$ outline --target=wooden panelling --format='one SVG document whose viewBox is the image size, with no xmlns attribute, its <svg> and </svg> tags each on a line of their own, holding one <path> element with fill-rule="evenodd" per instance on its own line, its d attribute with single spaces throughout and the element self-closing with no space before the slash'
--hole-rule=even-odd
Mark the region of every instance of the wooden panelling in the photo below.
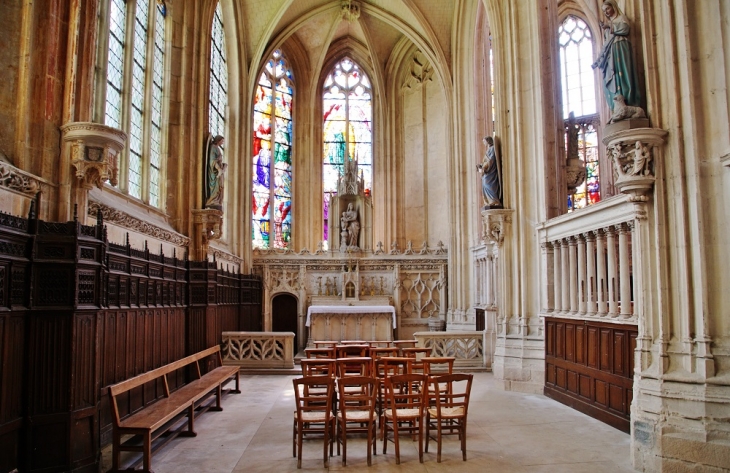
<svg viewBox="0 0 730 473">
<path fill-rule="evenodd" d="M 78 222 L 52 223 L 0 214 L 0 471 L 98 471 L 101 448 L 111 440 L 111 422 L 106 387 L 221 342 L 221 330 L 261 330 L 261 279 L 221 270 L 211 261 L 196 262 L 152 254 L 148 251 L 107 242 L 104 225 L 84 226 Z M 133 392 L 119 405 L 124 416 L 163 395 L 162 383 L 152 382 Z M 189 380 L 183 369 L 167 378 L 173 391 Z"/>
<path fill-rule="evenodd" d="M 637 327 L 633 325 L 613 324 L 597 321 L 590 321 L 545 317 L 546 346 L 545 363 L 546 369 L 545 394 L 624 431 L 629 432 L 630 407 L 633 385 L 633 352 L 636 345 Z"/>
</svg>

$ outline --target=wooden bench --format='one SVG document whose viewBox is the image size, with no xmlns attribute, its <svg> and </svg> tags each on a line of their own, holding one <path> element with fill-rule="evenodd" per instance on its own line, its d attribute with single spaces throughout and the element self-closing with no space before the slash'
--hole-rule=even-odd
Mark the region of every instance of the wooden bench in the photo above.
<svg viewBox="0 0 730 473">
<path fill-rule="evenodd" d="M 184 425 L 173 431 L 171 437 L 155 446 L 155 451 L 178 435 L 195 436 L 194 423 L 197 409 L 199 414 L 208 409 L 221 410 L 222 387 L 230 380 L 235 379 L 235 388 L 232 392 L 239 393 L 239 366 L 222 366 L 220 346 L 216 346 L 144 373 L 109 387 L 109 392 L 113 426 L 113 446 L 112 471 L 120 471 L 120 453 L 124 451 L 141 452 L 144 471 L 151 472 L 152 442 L 176 425 L 182 417 L 187 416 L 187 431 L 181 431 Z M 120 416 L 117 400 L 120 395 L 145 384 L 159 379 L 163 381 L 165 396 L 155 401 L 123 419 Z M 167 375 L 190 365 L 194 365 L 195 379 L 171 393 L 167 379 Z M 199 361 L 217 353 L 219 366 L 202 376 Z M 215 394 L 215 406 L 205 400 Z M 134 435 L 132 439 L 122 442 L 123 435 Z"/>
</svg>

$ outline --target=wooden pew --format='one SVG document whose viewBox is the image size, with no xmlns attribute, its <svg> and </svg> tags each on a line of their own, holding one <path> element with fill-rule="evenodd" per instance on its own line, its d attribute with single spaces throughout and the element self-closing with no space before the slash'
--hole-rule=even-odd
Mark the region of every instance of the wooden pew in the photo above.
<svg viewBox="0 0 730 473">
<path fill-rule="evenodd" d="M 144 373 L 109 387 L 110 404 L 112 410 L 113 432 L 113 466 L 111 471 L 120 471 L 120 452 L 125 451 L 142 452 L 144 472 L 151 472 L 152 443 L 161 435 L 171 429 L 183 415 L 187 417 L 187 430 L 181 432 L 177 430 L 164 442 L 155 446 L 155 451 L 178 435 L 195 436 L 194 425 L 196 410 L 222 410 L 221 405 L 222 386 L 235 377 L 235 393 L 240 393 L 239 380 L 239 366 L 222 366 L 220 347 L 217 345 L 190 356 Z M 163 381 L 165 396 L 146 406 L 121 420 L 117 403 L 118 396 L 140 386 L 159 379 Z M 196 378 L 175 391 L 170 393 L 167 375 L 192 364 Z M 200 360 L 217 353 L 219 367 L 201 376 Z M 122 442 L 122 435 L 132 435 L 141 437 L 141 445 L 132 439 Z M 211 395 L 215 395 L 215 406 L 204 403 Z"/>
</svg>

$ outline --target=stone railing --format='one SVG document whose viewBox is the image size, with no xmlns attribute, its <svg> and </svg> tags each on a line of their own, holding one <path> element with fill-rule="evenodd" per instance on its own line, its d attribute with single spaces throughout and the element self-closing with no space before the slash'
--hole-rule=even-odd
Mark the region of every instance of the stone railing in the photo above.
<svg viewBox="0 0 730 473">
<path fill-rule="evenodd" d="M 439 332 L 418 332 L 414 333 L 414 338 L 418 341 L 417 346 L 433 349 L 430 356 L 439 357 L 443 357 L 450 356 L 455 358 L 454 369 L 457 370 L 466 368 L 477 369 L 482 369 L 486 368 L 486 363 L 484 345 L 484 332 L 480 331 L 443 331 Z"/>
<path fill-rule="evenodd" d="M 618 322 L 637 323 L 634 308 L 635 296 L 642 291 L 642 278 L 633 276 L 642 265 L 641 240 L 637 235 L 637 229 L 646 218 L 646 212 L 641 206 L 623 194 L 606 200 L 594 206 L 553 219 L 538 227 L 543 252 L 542 291 L 542 314 L 564 317 L 587 318 L 599 318 Z"/>
<path fill-rule="evenodd" d="M 222 356 L 224 365 L 235 365 L 248 368 L 294 368 L 294 349 L 293 345 L 295 333 L 289 332 L 222 332 Z"/>
</svg>

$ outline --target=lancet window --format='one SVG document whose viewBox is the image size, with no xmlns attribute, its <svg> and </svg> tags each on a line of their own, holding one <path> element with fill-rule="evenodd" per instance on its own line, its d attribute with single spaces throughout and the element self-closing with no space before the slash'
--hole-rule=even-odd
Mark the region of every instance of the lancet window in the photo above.
<svg viewBox="0 0 730 473">
<path fill-rule="evenodd" d="M 292 197 L 292 110 L 294 91 L 294 80 L 291 68 L 281 50 L 276 50 L 267 61 L 259 79 L 254 99 L 253 114 L 253 182 L 252 207 L 252 240 L 254 248 L 288 248 L 291 238 L 292 217 L 291 213 Z"/>
<path fill-rule="evenodd" d="M 108 7 L 106 65 L 104 124 L 126 131 L 128 135 L 128 147 L 121 167 L 123 191 L 153 206 L 161 207 L 161 175 L 163 164 L 163 128 L 165 69 L 166 3 L 147 0 L 110 0 Z M 131 79 L 125 82 L 127 74 Z M 124 70 L 127 64 L 130 70 Z"/>
<path fill-rule="evenodd" d="M 226 119 L 228 80 L 228 76 L 225 39 L 221 7 L 219 2 L 216 8 L 211 28 L 210 74 L 209 99 L 209 131 L 214 137 L 218 135 L 226 136 Z"/>
<path fill-rule="evenodd" d="M 370 80 L 357 63 L 348 58 L 344 58 L 337 63 L 325 78 L 323 89 L 323 193 L 324 242 L 328 241 L 329 204 L 331 198 L 337 194 L 337 184 L 339 176 L 343 174 L 345 159 L 357 161 L 360 175 L 364 183 L 365 194 L 369 195 L 372 191 L 372 89 Z"/>
<path fill-rule="evenodd" d="M 568 152 L 568 158 L 577 153 L 585 170 L 585 178 L 568 196 L 568 212 L 596 203 L 601 200 L 602 192 L 600 177 L 598 143 L 599 139 L 597 130 L 600 123 L 597 107 L 595 79 L 595 75 L 591 66 L 594 54 L 594 40 L 590 29 L 584 20 L 574 15 L 568 15 L 558 29 L 558 38 L 560 55 L 563 117 L 565 125 L 565 148 Z"/>
</svg>

